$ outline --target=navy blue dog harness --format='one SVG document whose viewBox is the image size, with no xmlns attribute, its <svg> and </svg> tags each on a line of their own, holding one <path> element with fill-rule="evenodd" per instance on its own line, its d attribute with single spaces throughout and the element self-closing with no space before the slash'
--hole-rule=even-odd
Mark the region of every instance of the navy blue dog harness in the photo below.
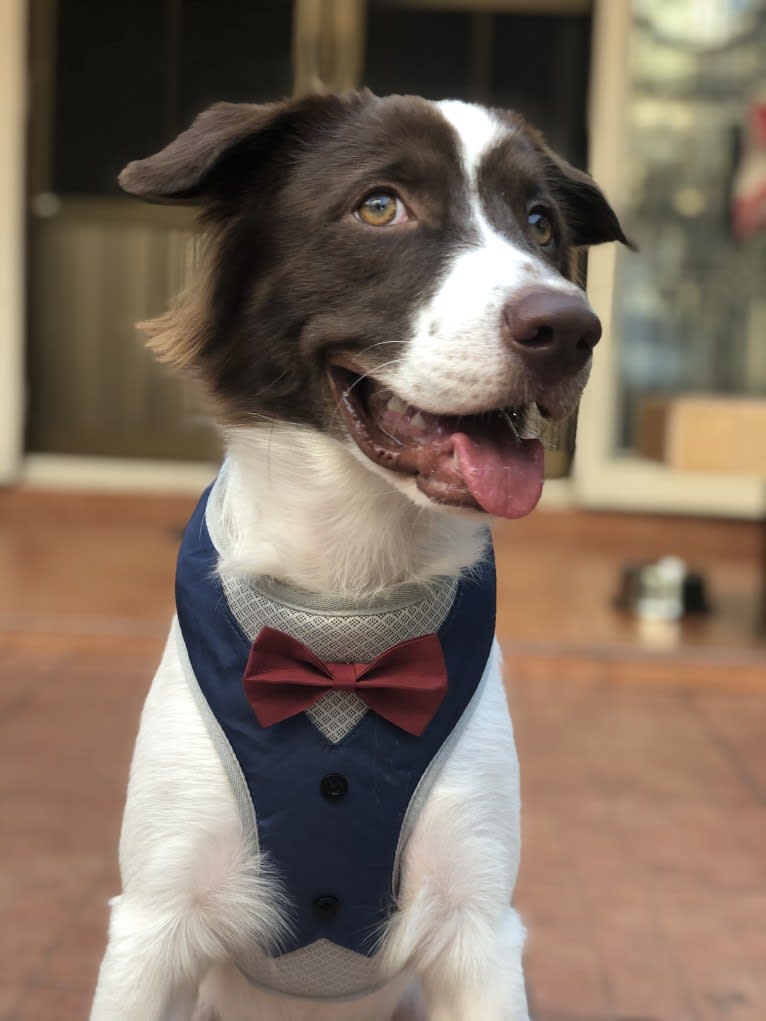
<svg viewBox="0 0 766 1021">
<path fill-rule="evenodd" d="M 219 554 L 211 539 L 205 516 L 210 489 L 203 494 L 185 532 L 177 564 L 176 593 L 178 622 L 193 673 L 207 703 L 235 756 L 254 807 L 259 846 L 281 879 L 293 909 L 291 938 L 280 949 L 280 955 L 324 940 L 366 956 L 374 955 L 383 924 L 393 908 L 400 837 L 408 807 L 422 777 L 463 716 L 485 672 L 493 642 L 495 618 L 495 572 L 491 549 L 479 567 L 457 582 L 455 598 L 438 632 L 447 670 L 448 692 L 421 737 L 413 736 L 369 710 L 340 742 L 333 743 L 302 713 L 268 727 L 261 727 L 245 695 L 242 680 L 251 644 L 231 609 L 216 569 Z M 375 614 L 366 619 L 375 627 Z"/>
</svg>

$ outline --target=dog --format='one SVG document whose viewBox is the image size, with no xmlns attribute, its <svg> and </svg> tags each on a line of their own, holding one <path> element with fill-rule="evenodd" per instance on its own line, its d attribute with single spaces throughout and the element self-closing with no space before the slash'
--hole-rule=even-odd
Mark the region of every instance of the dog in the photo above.
<svg viewBox="0 0 766 1021">
<path fill-rule="evenodd" d="M 122 893 L 113 900 L 109 939 L 92 1008 L 91 1021 L 390 1021 L 529 1021 L 522 966 L 524 928 L 511 904 L 520 850 L 518 766 L 494 632 L 494 573 L 487 519 L 528 515 L 540 497 L 544 469 L 539 424 L 572 413 L 585 385 L 602 326 L 573 275 L 576 248 L 626 239 L 616 215 L 592 179 L 560 158 L 518 114 L 463 103 L 359 92 L 310 96 L 263 105 L 217 103 L 158 154 L 129 164 L 119 178 L 124 189 L 145 201 L 200 205 L 207 243 L 193 288 L 146 329 L 159 357 L 195 377 L 214 404 L 226 443 L 226 461 L 188 526 L 179 558 L 176 619 L 144 708 L 130 776 L 120 847 Z"/>
</svg>

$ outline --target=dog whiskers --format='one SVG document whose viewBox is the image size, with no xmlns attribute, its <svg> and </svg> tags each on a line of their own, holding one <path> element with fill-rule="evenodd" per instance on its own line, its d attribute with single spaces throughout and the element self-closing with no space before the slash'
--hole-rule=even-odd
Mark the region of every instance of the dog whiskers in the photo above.
<svg viewBox="0 0 766 1021">
<path fill-rule="evenodd" d="M 261 396 L 284 379 L 288 374 L 289 370 L 285 368 L 285 370 L 269 383 L 258 391 L 258 396 Z"/>
<path fill-rule="evenodd" d="M 402 361 L 401 357 L 385 362 L 371 370 L 358 376 L 356 380 L 350 385 L 348 389 L 344 391 L 344 396 L 348 396 L 355 387 L 361 382 L 372 375 L 373 371 L 376 373 L 389 366 L 394 365 Z"/>
<path fill-rule="evenodd" d="M 343 391 L 343 396 L 348 397 L 353 389 L 361 382 L 365 379 L 371 377 L 373 371 L 378 372 L 379 370 L 401 362 L 402 358 L 396 358 L 390 360 L 359 376 L 347 389 Z M 337 400 L 329 426 L 332 429 L 335 425 L 340 408 L 339 402 Z M 382 343 L 389 343 L 387 342 L 379 342 Z"/>
<path fill-rule="evenodd" d="M 400 446 L 405 446 L 405 444 L 397 437 L 388 432 L 379 422 L 378 427 L 383 433 Z"/>
<path fill-rule="evenodd" d="M 358 352 L 359 355 L 362 356 L 378 347 L 392 345 L 401 345 L 401 341 L 397 340 L 383 340 L 385 341 L 380 341 L 373 344 L 369 345 Z"/>
<path fill-rule="evenodd" d="M 512 415 L 519 415 L 520 413 L 514 409 L 510 413 L 505 409 L 501 409 L 500 414 L 517 440 L 521 440 L 520 432 L 516 424 L 513 419 Z"/>
</svg>

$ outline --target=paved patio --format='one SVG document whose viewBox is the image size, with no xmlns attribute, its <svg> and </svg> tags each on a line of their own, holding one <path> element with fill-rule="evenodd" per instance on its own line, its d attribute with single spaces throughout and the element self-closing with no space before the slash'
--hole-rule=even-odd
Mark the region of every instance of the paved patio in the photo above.
<svg viewBox="0 0 766 1021">
<path fill-rule="evenodd" d="M 653 554 L 668 537 L 667 522 L 550 512 L 537 514 L 534 524 L 499 529 L 500 631 L 510 661 L 509 692 L 522 766 L 524 847 L 517 902 L 530 931 L 527 973 L 535 1021 L 764 1021 L 766 1017 L 766 648 L 751 632 L 758 537 L 752 526 L 692 525 L 677 534 L 714 567 L 723 598 L 720 615 L 705 628 L 672 637 L 658 650 L 609 609 L 607 592 L 624 552 Z M 161 647 L 172 602 L 172 560 L 191 501 L 0 493 L 0 1021 L 76 1021 L 86 1018 L 105 939 L 108 897 L 117 892 L 116 844 L 130 753 L 142 702 Z"/>
</svg>

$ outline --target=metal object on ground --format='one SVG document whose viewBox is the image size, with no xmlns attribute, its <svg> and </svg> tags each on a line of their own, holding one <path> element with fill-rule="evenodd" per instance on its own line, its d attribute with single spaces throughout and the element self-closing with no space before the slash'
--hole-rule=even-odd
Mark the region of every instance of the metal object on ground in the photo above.
<svg viewBox="0 0 766 1021">
<path fill-rule="evenodd" d="M 666 620 L 677 620 L 684 616 L 710 613 L 710 607 L 705 580 L 701 573 L 689 570 L 683 560 L 674 556 L 665 556 L 656 561 L 627 565 L 623 571 L 620 586 L 615 602 L 616 607 L 631 611 L 643 619 Z"/>
</svg>

